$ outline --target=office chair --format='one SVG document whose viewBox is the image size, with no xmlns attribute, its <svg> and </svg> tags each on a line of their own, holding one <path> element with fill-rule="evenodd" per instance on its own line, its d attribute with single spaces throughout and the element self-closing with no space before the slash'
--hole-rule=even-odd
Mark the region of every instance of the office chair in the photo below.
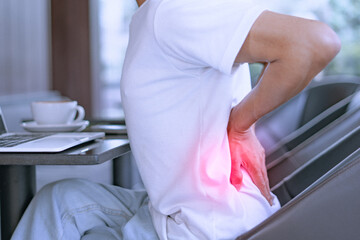
<svg viewBox="0 0 360 240">
<path fill-rule="evenodd" d="M 360 124 L 358 127 L 334 143 L 326 149 L 308 161 L 285 178 L 271 189 L 274 194 L 277 195 L 281 205 L 284 205 L 293 198 L 299 194 L 314 182 L 336 165 L 352 153 L 359 149 L 360 149 Z"/>
<path fill-rule="evenodd" d="M 324 128 L 287 153 L 267 164 L 268 174 L 270 185 L 272 187 L 278 183 L 284 178 L 321 152 L 355 129 L 360 125 L 360 107 L 347 112 Z"/>
<path fill-rule="evenodd" d="M 360 220 L 360 189 L 360 149 L 358 149 L 342 161 L 290 201 L 277 212 L 261 223 L 246 233 L 236 238 L 239 240 L 245 239 L 254 240 L 265 240 L 282 239 L 301 240 L 305 239 L 348 240 L 358 239 L 360 234 L 359 222 Z"/>
<path fill-rule="evenodd" d="M 350 96 L 355 92 L 360 85 L 360 78 L 353 76 L 328 76 L 319 81 L 314 81 L 302 92 L 289 101 L 270 113 L 266 115 L 257 122 L 256 127 L 256 133 L 265 150 L 267 156 L 273 154 L 273 152 L 280 148 L 281 140 L 293 133 L 301 127 L 308 128 L 308 124 L 317 116 L 336 104 Z M 321 116 L 326 119 L 317 119 L 318 121 L 312 130 L 317 131 L 319 130 L 344 113 L 346 108 L 346 102 L 345 106 L 340 104 L 337 108 L 333 108 L 332 112 L 328 112 L 329 117 Z M 307 138 L 315 132 L 307 131 Z M 297 144 L 300 142 L 296 141 L 291 144 Z"/>
<path fill-rule="evenodd" d="M 290 151 L 296 147 L 316 133 L 329 124 L 334 121 L 346 112 L 349 108 L 350 103 L 352 103 L 353 98 L 356 93 L 354 93 L 330 107 L 315 117 L 307 123 L 297 129 L 285 137 L 275 144 L 271 150 L 269 150 L 266 156 L 266 163 L 268 164 L 274 160 L 280 157 L 285 153 Z"/>
</svg>

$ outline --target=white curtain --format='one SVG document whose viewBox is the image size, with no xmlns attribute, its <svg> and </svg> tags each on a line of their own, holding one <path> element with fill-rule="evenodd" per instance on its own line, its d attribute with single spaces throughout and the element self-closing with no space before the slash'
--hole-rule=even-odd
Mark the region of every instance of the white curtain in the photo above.
<svg viewBox="0 0 360 240">
<path fill-rule="evenodd" d="M 49 5 L 49 0 L 1 0 L 0 3 L 0 95 L 8 95 L 18 93 L 27 93 L 48 90 L 50 85 L 49 76 L 49 13 L 48 9 Z"/>
</svg>

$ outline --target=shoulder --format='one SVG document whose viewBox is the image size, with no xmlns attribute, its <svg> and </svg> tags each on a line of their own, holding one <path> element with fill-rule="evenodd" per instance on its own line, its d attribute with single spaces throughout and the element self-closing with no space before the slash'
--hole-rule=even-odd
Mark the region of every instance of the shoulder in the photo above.
<svg viewBox="0 0 360 240">
<path fill-rule="evenodd" d="M 255 5 L 252 1 L 246 0 L 162 0 L 158 6 L 156 14 L 165 22 L 162 23 L 182 23 L 190 22 L 194 25 L 203 19 L 210 21 L 224 17 L 229 13 L 237 12 L 239 14 L 246 14 L 249 8 L 253 8 Z"/>
<path fill-rule="evenodd" d="M 245 19 L 251 18 L 251 14 L 253 11 L 256 16 L 258 11 L 254 12 L 254 9 L 259 9 L 259 6 L 248 0 L 161 0 L 156 11 L 154 21 L 157 28 L 169 32 L 179 33 L 179 31 L 202 31 L 210 29 L 215 29 L 218 31 L 225 27 L 232 26 L 236 26 L 247 22 Z"/>
</svg>

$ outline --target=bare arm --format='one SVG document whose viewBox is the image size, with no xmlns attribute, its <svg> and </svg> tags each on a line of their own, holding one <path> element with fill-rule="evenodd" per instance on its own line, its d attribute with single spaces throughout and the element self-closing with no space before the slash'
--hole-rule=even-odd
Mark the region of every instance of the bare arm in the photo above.
<svg viewBox="0 0 360 240">
<path fill-rule="evenodd" d="M 330 62 L 340 49 L 340 41 L 336 34 L 326 25 L 320 22 L 265 11 L 259 17 L 254 24 L 236 59 L 236 62 L 247 62 L 251 63 L 258 62 L 264 62 L 268 63 L 257 85 L 243 101 L 233 109 L 232 118 L 229 123 L 234 124 L 235 129 L 241 131 L 247 129 L 261 117 L 271 111 L 297 94 Z"/>
<path fill-rule="evenodd" d="M 261 14 L 252 27 L 236 59 L 240 63 L 247 62 L 252 63 L 257 62 L 264 63 L 264 69 L 256 86 L 239 104 L 232 109 L 229 119 L 228 128 L 228 133 L 232 164 L 230 181 L 238 190 L 242 186 L 242 175 L 241 166 L 246 169 L 253 181 L 267 201 L 272 204 L 265 162 L 264 150 L 256 137 L 253 124 L 261 117 L 285 102 L 298 93 L 310 82 L 312 78 L 324 68 L 338 52 L 340 48 L 340 41 L 334 32 L 323 23 L 274 13 L 266 11 Z"/>
</svg>

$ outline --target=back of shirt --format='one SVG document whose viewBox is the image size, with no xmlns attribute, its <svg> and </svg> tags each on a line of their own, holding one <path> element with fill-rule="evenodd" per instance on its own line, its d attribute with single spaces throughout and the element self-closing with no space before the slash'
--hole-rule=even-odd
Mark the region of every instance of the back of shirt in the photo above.
<svg viewBox="0 0 360 240">
<path fill-rule="evenodd" d="M 231 162 L 226 129 L 231 108 L 241 100 L 251 89 L 248 64 L 234 64 L 234 60 L 253 23 L 263 10 L 252 6 L 250 2 L 241 0 L 147 0 L 134 15 L 130 28 L 130 38 L 125 60 L 121 85 L 121 93 L 131 147 L 143 181 L 150 198 L 150 208 L 155 227 L 161 239 L 232 239 L 251 228 L 275 211 L 279 206 L 270 207 L 244 171 L 243 187 L 238 191 L 229 183 Z"/>
</svg>

